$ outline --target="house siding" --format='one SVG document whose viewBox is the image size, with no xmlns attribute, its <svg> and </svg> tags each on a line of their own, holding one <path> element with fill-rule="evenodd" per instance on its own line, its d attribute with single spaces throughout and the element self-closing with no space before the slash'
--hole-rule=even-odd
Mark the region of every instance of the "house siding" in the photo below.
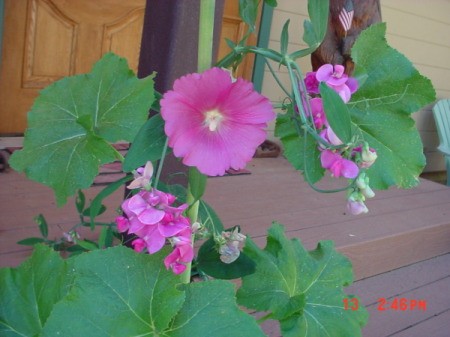
<svg viewBox="0 0 450 337">
<path fill-rule="evenodd" d="M 435 87 L 437 99 L 450 98 L 450 31 L 450 0 L 433 0 L 429 1 L 413 0 L 381 0 L 381 9 L 383 21 L 387 23 L 387 40 L 390 45 L 408 57 L 421 74 L 429 78 Z M 302 40 L 303 30 L 303 22 L 307 17 L 307 0 L 282 0 L 274 11 L 268 47 L 279 51 L 281 31 L 286 20 L 290 19 L 290 41 L 289 50 L 294 51 L 306 47 Z M 413 115 L 424 144 L 424 151 L 427 158 L 427 165 L 424 171 L 441 171 L 446 169 L 442 155 L 436 151 L 439 142 L 430 105 Z M 262 93 L 269 97 L 274 102 L 281 102 L 286 96 L 276 83 L 266 66 L 263 79 Z M 284 68 L 279 69 L 277 64 L 272 64 L 281 82 L 288 86 L 289 82 L 288 75 Z M 298 61 L 304 73 L 311 70 L 310 60 L 308 56 Z M 273 136 L 274 123 L 272 124 L 269 130 Z"/>
</svg>

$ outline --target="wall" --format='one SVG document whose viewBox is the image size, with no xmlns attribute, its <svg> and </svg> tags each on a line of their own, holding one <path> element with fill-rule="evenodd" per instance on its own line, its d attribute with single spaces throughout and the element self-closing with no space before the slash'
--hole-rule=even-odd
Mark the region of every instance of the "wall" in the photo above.
<svg viewBox="0 0 450 337">
<path fill-rule="evenodd" d="M 433 0 L 429 1 L 415 0 L 381 0 L 383 22 L 387 22 L 387 40 L 390 45 L 407 56 L 421 73 L 432 81 L 437 93 L 437 99 L 450 98 L 450 32 L 450 0 Z M 269 41 L 269 47 L 279 51 L 281 30 L 286 20 L 290 19 L 290 43 L 289 50 L 293 51 L 306 47 L 302 40 L 303 28 L 303 22 L 307 15 L 307 0 L 282 0 L 274 11 Z M 443 158 L 435 149 L 439 143 L 430 106 L 418 112 L 414 116 L 424 144 L 424 150 L 427 157 L 427 163 L 426 171 L 439 171 L 445 169 Z M 278 102 L 283 100 L 286 96 L 276 83 L 266 66 L 264 76 L 262 92 L 273 101 Z M 283 83 L 288 83 L 288 76 L 286 71 L 273 64 L 278 76 Z M 309 58 L 305 58 L 298 61 L 305 73 L 311 70 Z M 270 131 L 273 131 L 274 124 L 270 126 Z"/>
</svg>

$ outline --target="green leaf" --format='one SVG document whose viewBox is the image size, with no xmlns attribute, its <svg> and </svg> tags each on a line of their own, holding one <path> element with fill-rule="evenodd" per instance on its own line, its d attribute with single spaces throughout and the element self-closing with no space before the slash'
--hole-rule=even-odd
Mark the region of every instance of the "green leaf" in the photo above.
<svg viewBox="0 0 450 337">
<path fill-rule="evenodd" d="M 18 171 L 24 171 L 30 179 L 43 183 L 53 189 L 59 206 L 63 205 L 68 197 L 72 195 L 79 189 L 89 188 L 98 172 L 99 166 L 118 159 L 118 152 L 107 142 L 132 141 L 140 128 L 144 123 L 153 100 L 153 82 L 152 75 L 139 81 L 128 67 L 126 60 L 110 53 L 105 55 L 100 61 L 95 64 L 91 73 L 64 78 L 43 89 L 28 115 L 28 128 L 25 134 L 23 150 L 17 151 L 11 156 L 10 164 Z"/>
<path fill-rule="evenodd" d="M 123 187 L 126 182 L 131 180 L 134 178 L 131 176 L 126 176 L 118 180 L 109 184 L 103 189 L 98 193 L 92 201 L 89 208 L 90 224 L 92 230 L 96 226 L 94 225 L 95 217 L 101 214 L 103 203 L 102 205 L 103 200 L 115 192 L 118 188 Z"/>
<path fill-rule="evenodd" d="M 114 235 L 113 234 L 112 228 L 109 226 L 104 226 L 101 231 L 100 234 L 98 241 L 98 245 L 100 249 L 111 247 L 113 242 Z"/>
<path fill-rule="evenodd" d="M 220 234 L 225 229 L 222 222 L 217 214 L 211 206 L 203 200 L 199 200 L 199 205 L 198 218 L 200 222 L 205 226 L 210 233 Z"/>
<path fill-rule="evenodd" d="M 288 31 L 290 20 L 287 20 L 284 25 L 282 31 L 280 41 L 280 50 L 282 55 L 286 55 L 289 42 L 289 33 Z"/>
<path fill-rule="evenodd" d="M 220 255 L 215 246 L 216 244 L 213 238 L 210 238 L 202 244 L 198 252 L 197 263 L 197 267 L 206 274 L 217 279 L 236 279 L 252 273 L 255 271 L 255 263 L 244 253 L 242 251 L 237 260 L 232 263 L 228 264 L 225 263 L 220 260 Z"/>
<path fill-rule="evenodd" d="M 184 337 L 189 336 L 208 337 L 212 336 L 217 337 L 256 337 L 265 336 L 256 322 L 254 318 L 239 309 L 235 301 L 235 292 L 234 285 L 230 282 L 219 280 L 204 282 L 198 282 L 183 286 L 186 294 L 186 299 L 182 308 L 171 324 L 170 328 L 165 332 L 165 336 L 174 337 Z"/>
<path fill-rule="evenodd" d="M 334 337 L 361 336 L 361 327 L 367 322 L 367 313 L 362 306 L 356 311 L 344 309 L 343 300 L 347 297 L 342 288 L 351 284 L 353 276 L 351 264 L 349 260 L 335 250 L 331 241 L 321 241 L 315 250 L 307 252 L 298 239 L 287 239 L 282 226 L 274 223 L 268 232 L 267 244 L 263 251 L 249 238 L 243 251 L 257 263 L 256 273 L 243 278 L 242 286 L 237 293 L 238 303 L 248 308 L 272 313 L 270 318 L 279 319 L 283 336 Z"/>
<path fill-rule="evenodd" d="M 34 220 L 38 225 L 41 235 L 45 238 L 49 237 L 48 236 L 48 226 L 47 222 L 45 218 L 42 214 L 40 214 L 34 218 Z"/>
<path fill-rule="evenodd" d="M 42 243 L 46 241 L 44 238 L 33 237 L 29 237 L 31 238 L 28 238 L 18 241 L 17 244 L 28 246 L 34 246 L 35 244 Z"/>
<path fill-rule="evenodd" d="M 324 108 L 326 115 L 328 121 L 332 129 L 342 142 L 346 144 L 350 142 L 352 138 L 351 121 L 349 113 L 347 106 L 342 99 L 334 90 L 330 88 L 322 81 L 319 86 Z"/>
<path fill-rule="evenodd" d="M 303 40 L 310 48 L 308 49 L 309 53 L 313 52 L 321 43 L 325 36 L 327 29 L 329 10 L 329 0 L 308 0 L 308 11 L 309 17 L 311 21 L 305 20 L 304 23 L 304 31 Z"/>
<path fill-rule="evenodd" d="M 195 201 L 199 200 L 203 195 L 206 188 L 206 183 L 207 179 L 206 175 L 205 175 L 198 171 L 199 170 L 195 167 L 190 167 L 189 170 L 189 180 L 188 189 L 189 191 L 192 195 Z"/>
<path fill-rule="evenodd" d="M 0 335 L 5 337 L 32 336 L 37 336 L 41 331 L 42 327 L 46 322 L 53 308 L 54 304 L 60 301 L 66 294 L 73 281 L 73 269 L 71 265 L 71 260 L 62 260 L 59 255 L 50 248 L 44 245 L 37 245 L 33 254 L 30 258 L 17 268 L 2 268 L 0 271 Z"/>
<path fill-rule="evenodd" d="M 129 172 L 141 166 L 145 165 L 147 161 L 157 161 L 161 158 L 166 141 L 167 138 L 164 131 L 164 121 L 159 113 L 151 118 L 142 126 L 128 151 L 123 165 L 123 169 L 125 172 Z"/>
<path fill-rule="evenodd" d="M 170 322 L 179 310 L 183 302 L 185 296 L 183 292 L 176 289 L 176 284 L 180 282 L 179 277 L 166 270 L 162 262 L 163 258 L 169 253 L 167 248 L 155 255 L 139 254 L 128 248 L 119 246 L 83 254 L 76 257 L 74 267 L 77 271 L 77 276 L 72 290 L 67 297 L 55 306 L 51 316 L 43 330 L 42 337 L 59 335 L 67 337 L 92 336 L 100 337 L 105 336 L 131 336 L 146 335 L 150 336 L 161 335 L 168 327 Z"/>
<path fill-rule="evenodd" d="M 313 184 L 319 181 L 323 176 L 325 171 L 321 165 L 320 160 L 320 153 L 317 142 L 310 134 L 306 133 L 306 135 L 299 135 L 294 124 L 296 122 L 287 114 L 278 114 L 276 122 L 275 132 L 275 136 L 279 137 L 283 144 L 284 148 L 284 155 L 296 170 L 306 171 L 305 179 Z"/>
<path fill-rule="evenodd" d="M 264 0 L 264 3 L 272 7 L 277 7 L 277 0 Z"/>
<path fill-rule="evenodd" d="M 85 206 L 85 197 L 84 193 L 80 190 L 78 190 L 78 193 L 75 202 L 78 213 L 82 214 Z"/>
<path fill-rule="evenodd" d="M 99 248 L 99 247 L 96 243 L 89 240 L 77 240 L 77 244 L 83 248 L 88 251 L 92 251 L 100 249 Z"/>
<path fill-rule="evenodd" d="M 239 309 L 236 304 L 234 294 L 234 285 L 224 281 L 215 281 L 191 284 L 178 288 L 180 277 L 165 269 L 162 259 L 169 253 L 168 247 L 153 255 L 139 254 L 122 246 L 86 253 L 75 257 L 74 268 L 78 273 L 71 291 L 65 298 L 56 305 L 42 332 L 42 337 L 61 335 L 66 337 L 91 336 L 99 337 L 108 336 L 218 336 L 264 336 L 253 318 Z"/>
<path fill-rule="evenodd" d="M 413 119 L 409 115 L 435 100 L 435 92 L 430 81 L 419 73 L 407 58 L 387 44 L 385 37 L 386 24 L 378 24 L 370 27 L 362 32 L 352 48 L 352 58 L 356 64 L 356 70 L 359 66 L 364 69 L 368 78 L 353 96 L 349 105 L 351 118 L 356 132 L 376 150 L 378 157 L 375 163 L 367 172 L 370 179 L 370 183 L 373 188 L 384 189 L 392 185 L 396 185 L 401 188 L 408 188 L 418 185 L 418 177 L 425 164 L 425 158 L 423 154 L 423 145 Z"/>
<path fill-rule="evenodd" d="M 257 15 L 258 13 L 258 4 L 259 0 L 239 0 L 239 12 L 240 16 L 245 23 L 249 26 L 249 31 L 254 31 L 256 27 L 255 27 Z"/>
</svg>

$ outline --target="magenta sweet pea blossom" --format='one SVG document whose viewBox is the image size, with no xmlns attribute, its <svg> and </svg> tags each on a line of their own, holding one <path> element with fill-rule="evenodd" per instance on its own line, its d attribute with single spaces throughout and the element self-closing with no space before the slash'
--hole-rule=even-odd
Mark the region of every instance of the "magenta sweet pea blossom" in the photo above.
<svg viewBox="0 0 450 337">
<path fill-rule="evenodd" d="M 328 124 L 323 106 L 322 99 L 320 98 L 313 98 L 308 102 L 310 103 L 311 111 L 312 114 L 315 127 L 319 130 L 323 128 L 324 126 Z"/>
<path fill-rule="evenodd" d="M 251 83 L 239 78 L 233 83 L 228 71 L 218 68 L 212 68 L 201 74 L 190 74 L 177 79 L 174 84 L 173 90 L 166 93 L 161 101 L 161 115 L 165 121 L 165 131 L 175 156 L 183 158 L 184 165 L 197 167 L 200 172 L 212 176 L 223 175 L 228 168 L 242 169 L 253 156 L 256 149 L 265 139 L 267 123 L 273 119 L 275 115 L 269 100 L 255 91 Z"/>
<path fill-rule="evenodd" d="M 333 176 L 337 178 L 342 176 L 343 177 L 351 179 L 357 177 L 359 172 L 359 168 L 353 161 L 343 158 L 341 154 L 337 152 L 330 150 L 323 150 L 321 153 L 321 164 L 324 168 L 329 170 Z"/>
<path fill-rule="evenodd" d="M 311 94 L 319 94 L 319 82 L 316 77 L 316 72 L 308 72 L 306 75 L 304 80 L 307 92 Z"/>
<path fill-rule="evenodd" d="M 317 70 L 316 74 L 316 78 L 318 82 L 324 82 L 331 88 L 338 93 L 346 104 L 351 98 L 351 94 L 355 92 L 358 88 L 358 81 L 354 78 L 349 78 L 347 74 L 344 73 L 345 69 L 344 66 L 337 64 L 339 65 L 324 64 Z"/>
<path fill-rule="evenodd" d="M 118 217 L 116 220 L 119 232 L 127 231 L 132 234 L 136 234 L 145 243 L 148 253 L 154 253 L 160 250 L 166 242 L 166 239 L 177 235 L 183 231 L 190 228 L 190 224 L 188 219 L 182 215 L 183 211 L 187 208 L 187 203 L 177 207 L 173 207 L 172 204 L 176 199 L 170 194 L 154 189 L 150 191 L 142 190 L 131 198 L 125 200 L 122 204 L 122 208 L 127 217 Z M 139 241 L 136 245 L 134 250 L 141 251 L 143 242 Z"/>
</svg>

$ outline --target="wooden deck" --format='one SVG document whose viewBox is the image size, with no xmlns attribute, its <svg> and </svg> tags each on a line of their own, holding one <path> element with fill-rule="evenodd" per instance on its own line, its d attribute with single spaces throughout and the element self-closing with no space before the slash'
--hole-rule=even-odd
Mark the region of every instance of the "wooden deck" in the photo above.
<svg viewBox="0 0 450 337">
<path fill-rule="evenodd" d="M 253 159 L 247 168 L 251 171 L 250 175 L 229 176 L 209 179 L 205 198 L 215 209 L 228 228 L 237 224 L 259 244 L 264 247 L 266 229 L 275 220 L 285 225 L 288 236 L 297 237 L 311 250 L 319 240 L 334 240 L 338 249 L 350 258 L 354 266 L 356 283 L 349 289 L 349 293 L 356 293 L 371 312 L 371 318 L 364 332 L 364 337 L 443 337 L 449 335 L 450 322 L 450 188 L 424 179 L 418 188 L 406 191 L 394 189 L 377 193 L 376 198 L 368 202 L 369 214 L 361 216 L 352 216 L 345 212 L 345 193 L 323 195 L 313 191 L 304 183 L 302 177 L 282 158 Z M 78 222 L 72 201 L 62 209 L 56 208 L 53 196 L 48 188 L 27 180 L 22 175 L 9 171 L 0 175 L 0 266 L 16 266 L 29 255 L 31 249 L 15 244 L 19 239 L 38 235 L 37 227 L 33 222 L 33 216 L 43 212 L 51 226 L 49 237 L 58 237 Z M 426 300 L 426 310 L 377 310 L 379 297 L 391 301 L 396 298 L 405 298 L 409 300 Z M 120 203 L 122 192 L 118 191 L 107 201 L 110 210 L 103 215 L 103 219 L 113 219 L 114 210 Z M 266 327 L 271 336 L 277 336 L 277 327 L 269 321 Z M 96 187 L 87 192 L 91 196 L 102 187 Z M 85 230 L 82 235 L 91 237 L 96 235 Z M 324 184 L 330 187 L 337 183 L 328 181 Z"/>
</svg>

